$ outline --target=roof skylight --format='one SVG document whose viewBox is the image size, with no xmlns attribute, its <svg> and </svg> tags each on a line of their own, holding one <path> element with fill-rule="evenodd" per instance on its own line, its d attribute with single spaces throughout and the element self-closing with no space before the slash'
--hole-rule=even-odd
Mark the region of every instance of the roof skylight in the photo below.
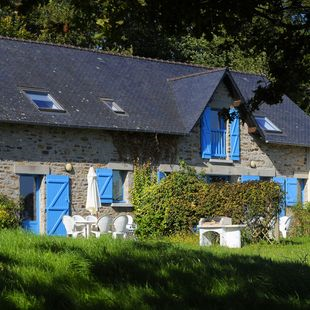
<svg viewBox="0 0 310 310">
<path fill-rule="evenodd" d="M 26 96 L 39 110 L 44 111 L 54 111 L 65 112 L 65 111 L 55 99 L 47 92 L 43 91 L 27 90 L 23 90 L 23 91 Z"/>
<path fill-rule="evenodd" d="M 113 99 L 105 98 L 101 98 L 101 101 L 105 103 L 114 113 L 122 115 L 126 115 L 126 113 Z"/>
<path fill-rule="evenodd" d="M 261 129 L 267 131 L 277 132 L 281 132 L 281 130 L 270 120 L 266 117 L 255 117 L 255 119 Z"/>
</svg>

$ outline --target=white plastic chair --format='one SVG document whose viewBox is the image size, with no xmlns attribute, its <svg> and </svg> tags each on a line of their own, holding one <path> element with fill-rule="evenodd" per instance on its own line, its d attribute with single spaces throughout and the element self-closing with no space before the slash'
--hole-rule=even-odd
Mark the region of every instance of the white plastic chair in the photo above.
<svg viewBox="0 0 310 310">
<path fill-rule="evenodd" d="M 279 222 L 279 230 L 284 238 L 288 237 L 287 236 L 287 233 L 290 227 L 292 219 L 292 216 L 282 216 L 284 217 L 280 217 Z"/>
<path fill-rule="evenodd" d="M 100 237 L 100 230 L 99 232 L 97 224 L 98 220 L 97 217 L 92 215 L 88 215 L 87 217 L 86 215 L 86 220 L 88 221 L 92 221 L 95 223 L 91 225 L 90 233 L 95 235 L 97 239 L 98 238 Z"/>
<path fill-rule="evenodd" d="M 71 216 L 67 215 L 64 215 L 62 219 L 62 221 L 64 225 L 66 230 L 67 236 L 71 236 L 74 238 L 75 238 L 79 235 L 81 235 L 85 237 L 85 229 L 76 229 L 75 222 L 74 224 L 74 220 Z"/>
<path fill-rule="evenodd" d="M 73 221 L 80 221 L 78 220 L 82 221 L 85 221 L 85 218 L 80 215 L 74 215 L 71 217 L 75 220 Z"/>
<path fill-rule="evenodd" d="M 116 239 L 117 238 L 125 238 L 127 237 L 126 226 L 128 222 L 128 217 L 125 215 L 121 215 L 117 217 L 116 217 L 113 222 L 113 226 L 114 230 L 112 234 L 112 238 Z"/>
<path fill-rule="evenodd" d="M 128 222 L 126 226 L 126 231 L 127 235 L 132 236 L 134 236 L 134 232 L 137 227 L 138 226 L 134 223 L 133 218 L 131 215 L 126 215 L 128 219 Z"/>
<path fill-rule="evenodd" d="M 111 217 L 107 215 L 108 216 L 103 216 L 98 220 L 97 225 L 99 229 L 100 234 L 104 234 L 111 233 L 112 218 Z"/>
</svg>

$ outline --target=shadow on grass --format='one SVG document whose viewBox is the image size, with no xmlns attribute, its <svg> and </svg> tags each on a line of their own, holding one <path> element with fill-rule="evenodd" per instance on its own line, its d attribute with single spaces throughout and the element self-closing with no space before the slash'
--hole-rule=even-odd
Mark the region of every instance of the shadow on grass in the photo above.
<svg viewBox="0 0 310 310">
<path fill-rule="evenodd" d="M 213 255 L 211 251 L 191 250 L 172 246 L 167 243 L 128 242 L 106 242 L 106 240 L 90 240 L 90 247 L 72 241 L 58 242 L 50 241 L 38 242 L 35 247 L 39 254 L 52 253 L 56 255 L 73 255 L 72 260 L 68 262 L 68 272 L 64 274 L 55 273 L 48 282 L 44 277 L 25 283 L 24 276 L 13 271 L 11 266 L 24 263 L 12 260 L 1 254 L 0 258 L 1 266 L 7 270 L 0 273 L 0 286 L 1 290 L 0 309 L 23 308 L 22 306 L 16 307 L 16 300 L 5 298 L 12 290 L 33 297 L 32 308 L 59 309 L 158 309 L 261 309 L 265 307 L 269 309 L 308 309 L 310 305 L 310 266 L 294 263 L 278 263 L 256 256 L 249 256 L 234 254 Z"/>
</svg>

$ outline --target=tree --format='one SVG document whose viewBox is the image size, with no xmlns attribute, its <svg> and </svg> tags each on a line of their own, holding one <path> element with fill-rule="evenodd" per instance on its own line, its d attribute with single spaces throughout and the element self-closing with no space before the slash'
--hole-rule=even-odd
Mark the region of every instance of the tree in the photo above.
<svg viewBox="0 0 310 310">
<path fill-rule="evenodd" d="M 189 1 L 137 0 L 126 1 L 112 0 L 103 12 L 104 18 L 99 19 L 99 24 L 102 26 L 102 34 L 107 45 L 115 44 L 122 48 L 132 47 L 133 53 L 145 56 L 168 58 L 174 58 L 174 54 L 166 51 L 171 38 L 178 38 L 183 35 L 198 38 L 203 35 L 208 41 L 214 40 L 214 36 L 220 35 L 224 28 L 227 35 L 234 40 L 244 54 L 266 55 L 269 83 L 263 87 L 259 87 L 254 98 L 250 103 L 252 109 L 258 108 L 261 103 L 275 104 L 280 102 L 282 95 L 286 93 L 307 109 L 309 105 L 309 95 L 310 57 L 310 9 L 309 0 L 278 0 L 274 1 L 260 0 L 250 1 L 220 0 Z M 106 23 L 100 23 L 104 19 Z"/>
</svg>

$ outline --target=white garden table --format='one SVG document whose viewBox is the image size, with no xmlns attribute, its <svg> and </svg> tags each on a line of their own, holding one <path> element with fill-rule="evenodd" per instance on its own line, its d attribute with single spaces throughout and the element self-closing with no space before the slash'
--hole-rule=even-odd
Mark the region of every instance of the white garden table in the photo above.
<svg viewBox="0 0 310 310">
<path fill-rule="evenodd" d="M 86 238 L 89 238 L 91 230 L 91 226 L 97 223 L 97 221 L 95 220 L 88 220 L 84 219 L 86 220 L 75 220 L 75 224 L 80 225 L 85 225 L 86 231 L 85 229 L 86 234 Z"/>
<path fill-rule="evenodd" d="M 215 232 L 219 234 L 220 236 L 220 245 L 222 246 L 226 246 L 230 248 L 240 248 L 241 246 L 241 230 L 247 225 L 232 225 L 214 224 L 210 224 L 208 225 L 198 225 L 200 240 L 200 246 L 210 246 L 212 243 L 207 234 L 209 232 Z"/>
</svg>

